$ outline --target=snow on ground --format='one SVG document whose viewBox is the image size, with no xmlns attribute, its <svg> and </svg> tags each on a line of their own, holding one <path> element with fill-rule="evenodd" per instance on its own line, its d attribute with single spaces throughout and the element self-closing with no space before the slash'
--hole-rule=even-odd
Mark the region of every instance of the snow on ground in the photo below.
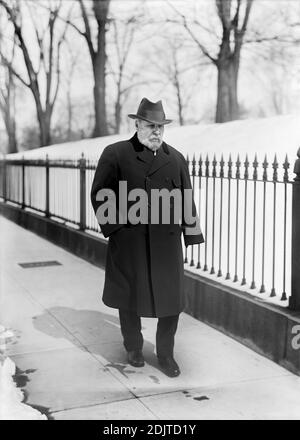
<svg viewBox="0 0 300 440">
<path fill-rule="evenodd" d="M 6 341 L 13 337 L 13 332 L 0 324 L 0 420 L 47 420 L 46 416 L 42 414 L 37 410 L 26 404 L 22 403 L 24 396 L 22 390 L 17 387 L 13 377 L 16 373 L 16 365 L 11 359 L 5 356 Z"/>
</svg>

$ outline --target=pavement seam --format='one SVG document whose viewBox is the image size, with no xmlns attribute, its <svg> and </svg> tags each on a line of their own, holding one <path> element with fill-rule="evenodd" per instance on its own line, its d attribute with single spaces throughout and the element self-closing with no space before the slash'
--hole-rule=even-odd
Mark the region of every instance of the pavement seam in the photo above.
<svg viewBox="0 0 300 440">
<path fill-rule="evenodd" d="M 170 391 L 166 391 L 159 393 L 146 394 L 142 396 L 139 396 L 139 398 L 153 397 L 157 395 L 172 394 L 170 393 L 178 392 L 182 392 L 188 390 L 197 392 L 207 390 L 214 389 L 218 389 L 229 386 L 234 385 L 241 385 L 253 382 L 270 380 L 277 379 L 285 378 L 287 376 L 295 376 L 292 374 L 287 374 L 289 375 L 284 375 L 265 377 L 262 378 L 248 379 L 236 381 L 217 383 L 211 385 L 205 386 L 187 387 L 189 386 L 182 387 L 175 390 Z"/>
<path fill-rule="evenodd" d="M 95 346 L 100 345 L 98 344 L 91 344 L 87 346 L 83 345 L 80 341 L 80 345 L 75 345 L 72 341 L 68 341 L 73 344 L 73 346 L 54 348 L 48 348 L 31 351 L 25 351 L 16 353 L 10 352 L 7 353 L 9 357 L 15 356 L 19 356 L 26 355 L 35 354 L 53 351 L 67 350 L 77 348 L 84 348 L 85 351 L 87 351 L 86 347 Z M 120 342 L 118 341 L 109 341 L 101 343 L 101 345 L 114 344 L 116 344 Z"/>
<path fill-rule="evenodd" d="M 150 412 L 157 417 L 149 408 L 140 401 L 140 398 L 133 396 L 134 397 L 123 399 L 119 399 L 107 402 L 102 402 L 79 406 L 66 408 L 59 410 L 50 411 L 50 415 L 56 414 L 62 412 L 75 410 L 79 409 L 88 408 L 99 406 L 103 406 L 116 403 L 130 401 L 137 400 Z"/>
<path fill-rule="evenodd" d="M 51 415 L 57 414 L 63 412 L 81 409 L 85 408 L 89 408 L 106 405 L 112 404 L 120 402 L 124 402 L 136 399 L 143 405 L 148 412 L 152 413 L 154 417 L 158 420 L 161 418 L 151 410 L 145 402 L 140 399 L 142 399 L 167 395 L 181 393 L 184 391 L 189 390 L 189 392 L 194 392 L 196 393 L 200 391 L 206 391 L 210 389 L 214 389 L 220 387 L 217 385 L 213 385 L 215 386 L 210 386 L 206 388 L 202 387 L 190 388 L 184 387 L 184 389 L 180 389 L 169 391 L 164 391 L 160 393 L 156 393 L 148 394 L 141 396 L 135 396 L 131 398 L 114 400 L 115 401 L 95 403 L 88 405 L 84 405 L 76 407 L 65 408 L 60 410 L 50 412 Z M 252 381 L 242 381 L 238 382 L 232 382 L 225 384 L 228 385 L 236 383 L 249 382 Z M 281 376 L 276 377 L 281 379 Z"/>
</svg>

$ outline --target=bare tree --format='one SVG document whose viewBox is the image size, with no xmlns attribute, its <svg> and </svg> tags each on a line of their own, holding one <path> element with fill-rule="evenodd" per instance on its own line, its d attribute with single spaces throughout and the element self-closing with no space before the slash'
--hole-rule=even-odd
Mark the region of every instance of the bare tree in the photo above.
<svg viewBox="0 0 300 440">
<path fill-rule="evenodd" d="M 204 58 L 195 60 L 194 53 L 190 51 L 190 47 L 187 47 L 183 38 L 172 34 L 167 38 L 163 37 L 154 48 L 154 54 L 150 55 L 151 61 L 151 65 L 155 68 L 157 75 L 161 80 L 163 88 L 171 86 L 175 94 L 175 101 L 177 112 L 179 125 L 184 125 L 186 121 L 186 112 L 189 106 L 191 100 L 195 92 L 195 88 L 199 84 L 201 73 L 201 68 L 210 64 Z"/>
<path fill-rule="evenodd" d="M 92 0 L 87 3 L 83 0 L 77 0 L 79 4 L 84 25 L 84 32 L 72 21 L 68 21 L 71 25 L 79 34 L 85 38 L 88 48 L 92 64 L 94 81 L 94 87 L 93 91 L 94 97 L 95 123 L 93 133 L 93 137 L 103 136 L 108 134 L 106 104 L 106 33 L 107 29 L 110 0 Z M 93 35 L 93 22 L 96 22 L 96 36 Z M 91 8 L 88 7 L 91 3 Z"/>
<path fill-rule="evenodd" d="M 225 122 L 239 118 L 238 96 L 237 91 L 241 51 L 249 20 L 250 13 L 252 6 L 254 0 L 215 0 L 217 15 L 221 24 L 222 34 L 218 52 L 216 56 L 212 55 L 208 45 L 201 40 L 197 35 L 196 29 L 199 28 L 209 33 L 213 33 L 205 25 L 195 18 L 191 22 L 169 2 L 172 7 L 181 18 L 181 22 L 186 30 L 201 52 L 204 55 L 216 66 L 218 73 L 217 104 L 215 122 Z"/>
<path fill-rule="evenodd" d="M 300 16 L 300 6 L 298 2 L 289 1 L 287 9 L 285 0 L 276 2 L 266 2 L 262 4 L 256 3 L 257 8 L 253 11 L 252 20 L 248 28 L 247 34 L 244 39 L 243 50 L 243 81 L 251 84 L 251 91 L 241 88 L 241 98 L 244 90 L 244 98 L 241 109 L 253 116 L 266 116 L 286 113 L 295 111 L 296 105 L 299 101 L 299 70 L 297 61 L 299 49 L 300 35 L 300 26 L 296 23 Z M 258 95 L 254 90 L 260 90 Z"/>
<path fill-rule="evenodd" d="M 13 153 L 17 152 L 16 122 L 15 115 L 15 99 L 16 87 L 15 82 L 13 76 L 10 71 L 7 69 L 3 72 L 4 78 L 3 84 L 0 85 L 0 110 L 2 114 L 7 134 L 8 140 L 8 153 Z"/>
<path fill-rule="evenodd" d="M 8 140 L 8 146 L 7 153 L 13 153 L 17 152 L 16 120 L 16 85 L 13 76 L 11 72 L 5 65 L 2 61 L 1 52 L 3 35 L 0 35 L 0 111 L 2 115 L 5 126 L 6 131 Z M 13 44 L 12 53 L 10 57 L 11 63 L 14 57 L 15 41 Z"/>
<path fill-rule="evenodd" d="M 136 12 L 122 20 L 115 17 L 111 17 L 111 41 L 108 42 L 110 46 L 110 55 L 112 52 L 114 56 L 108 59 L 108 68 L 107 72 L 112 78 L 116 89 L 113 107 L 114 107 L 114 132 L 119 134 L 122 120 L 122 111 L 124 103 L 127 99 L 132 89 L 132 88 L 145 83 L 146 82 L 140 79 L 139 69 L 134 66 L 130 69 L 129 63 L 128 63 L 130 52 L 133 46 L 136 32 L 141 24 L 142 14 Z"/>
<path fill-rule="evenodd" d="M 62 83 L 61 85 L 62 91 L 57 101 L 52 130 L 52 140 L 56 143 L 66 142 L 78 139 L 78 130 L 74 131 L 76 117 L 75 119 L 76 110 L 75 99 L 72 92 L 73 92 L 72 88 L 75 74 L 79 63 L 79 50 L 73 48 L 73 42 L 68 39 L 66 42 L 67 51 L 66 52 L 65 64 L 61 78 Z M 80 118 L 82 121 L 84 113 L 81 102 L 80 111 Z"/>
<path fill-rule="evenodd" d="M 288 112 L 290 93 L 290 87 L 293 81 L 293 70 L 291 67 L 293 63 L 293 53 L 290 48 L 285 45 L 280 44 L 276 45 L 269 43 L 267 48 L 265 44 L 263 54 L 263 58 L 261 61 L 257 58 L 257 64 L 260 62 L 260 67 L 259 72 L 253 72 L 257 80 L 261 82 L 265 96 L 265 106 L 269 107 L 271 113 L 279 115 Z"/>
<path fill-rule="evenodd" d="M 21 52 L 27 75 L 26 79 L 11 61 L 2 53 L 2 59 L 9 70 L 20 82 L 30 90 L 33 96 L 35 103 L 40 132 L 40 142 L 41 146 L 51 144 L 51 120 L 60 84 L 60 57 L 62 44 L 64 41 L 68 25 L 67 23 L 57 39 L 59 32 L 56 31 L 57 18 L 62 6 L 62 0 L 55 3 L 49 2 L 49 11 L 46 28 L 40 30 L 40 25 L 36 21 L 29 1 L 22 2 L 28 7 L 28 11 L 31 16 L 34 31 L 38 50 L 38 67 L 34 68 L 35 62 L 35 57 L 30 52 L 30 44 L 26 43 L 22 23 L 22 12 L 20 3 L 16 2 L 13 3 L 6 0 L 0 0 L 0 5 L 6 12 L 9 20 L 13 27 L 17 45 Z M 42 90 L 45 83 L 45 96 L 43 96 Z"/>
<path fill-rule="evenodd" d="M 66 82 L 67 88 L 66 92 L 67 96 L 67 138 L 69 141 L 72 139 L 73 127 L 73 107 L 71 89 L 76 66 L 78 63 L 78 55 L 79 57 L 78 51 L 76 52 L 72 51 L 72 47 L 69 47 L 69 55 L 70 59 L 69 68 L 67 74 Z"/>
</svg>

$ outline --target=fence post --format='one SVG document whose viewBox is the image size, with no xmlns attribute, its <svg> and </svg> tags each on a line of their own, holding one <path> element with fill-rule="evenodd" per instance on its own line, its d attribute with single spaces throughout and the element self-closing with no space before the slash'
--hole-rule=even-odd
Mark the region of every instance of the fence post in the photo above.
<svg viewBox="0 0 300 440">
<path fill-rule="evenodd" d="M 46 170 L 46 184 L 45 188 L 46 192 L 45 209 L 45 216 L 48 217 L 50 216 L 49 203 L 49 195 L 50 197 L 49 190 L 49 158 L 47 153 L 46 157 L 45 168 L 46 166 L 45 172 Z"/>
<path fill-rule="evenodd" d="M 79 159 L 80 179 L 80 230 L 85 230 L 86 226 L 86 160 L 84 156 L 83 152 L 80 161 Z"/>
<path fill-rule="evenodd" d="M 293 310 L 300 310 L 300 243 L 300 147 L 297 152 L 298 159 L 295 161 L 294 172 L 296 176 L 293 183 L 292 206 L 292 257 L 291 268 L 292 272 L 291 289 L 291 296 L 289 300 L 289 308 Z"/>
<path fill-rule="evenodd" d="M 21 208 L 24 209 L 25 207 L 25 160 L 23 155 L 22 158 L 22 199 Z"/>
</svg>

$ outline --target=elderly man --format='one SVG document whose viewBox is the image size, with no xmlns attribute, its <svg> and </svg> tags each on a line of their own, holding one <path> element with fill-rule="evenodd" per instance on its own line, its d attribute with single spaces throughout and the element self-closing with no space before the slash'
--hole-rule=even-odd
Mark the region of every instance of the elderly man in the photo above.
<svg viewBox="0 0 300 440">
<path fill-rule="evenodd" d="M 159 364 L 163 372 L 171 378 L 180 375 L 180 369 L 173 356 L 175 335 L 180 312 L 184 311 L 184 277 L 181 232 L 186 246 L 204 242 L 193 200 L 191 202 L 191 216 L 181 214 L 179 223 L 175 218 L 175 198 L 169 197 L 165 205 L 154 203 L 153 193 L 161 190 L 173 194 L 175 190 L 180 193 L 182 212 L 187 205 L 186 195 L 192 189 L 186 160 L 182 154 L 163 141 L 164 126 L 173 121 L 166 119 L 161 100 L 154 103 L 143 97 L 136 114 L 127 115 L 135 120 L 136 132 L 131 139 L 111 144 L 105 148 L 99 160 L 91 190 L 91 200 L 98 222 L 105 237 L 109 237 L 108 243 L 103 301 L 107 306 L 119 309 L 120 324 L 125 348 L 128 353 L 128 362 L 135 367 L 141 367 L 145 364 L 142 351 L 143 337 L 141 330 L 141 317 L 158 317 L 156 337 L 156 352 Z M 165 222 L 162 218 L 167 209 L 170 220 Z M 134 220 L 143 210 L 142 222 Z M 133 203 L 138 196 L 140 202 L 137 210 Z M 113 209 L 109 216 L 104 219 L 104 212 Z"/>
</svg>

